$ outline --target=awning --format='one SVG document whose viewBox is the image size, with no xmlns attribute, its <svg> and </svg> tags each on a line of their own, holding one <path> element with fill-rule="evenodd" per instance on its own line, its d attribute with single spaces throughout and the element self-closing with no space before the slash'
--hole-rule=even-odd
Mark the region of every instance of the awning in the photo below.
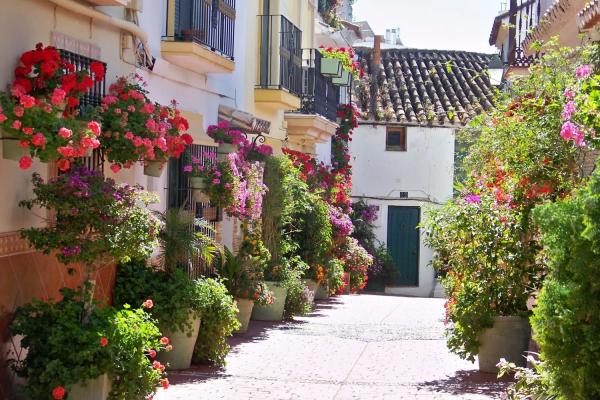
<svg viewBox="0 0 600 400">
<path fill-rule="evenodd" d="M 258 118 L 251 114 L 225 105 L 220 105 L 219 108 L 218 117 L 220 121 L 230 121 L 231 127 L 239 129 L 251 134 L 269 134 L 271 122 Z"/>
</svg>

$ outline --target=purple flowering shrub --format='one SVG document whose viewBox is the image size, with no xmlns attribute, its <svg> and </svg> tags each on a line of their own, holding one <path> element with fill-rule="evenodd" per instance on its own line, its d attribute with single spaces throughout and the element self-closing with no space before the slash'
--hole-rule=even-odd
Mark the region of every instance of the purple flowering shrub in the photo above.
<svg viewBox="0 0 600 400">
<path fill-rule="evenodd" d="M 89 267 L 136 258 L 144 258 L 150 255 L 156 242 L 158 230 L 158 222 L 146 206 L 157 201 L 155 197 L 143 191 L 138 186 L 118 185 L 112 179 L 106 178 L 99 172 L 90 170 L 85 167 L 79 167 L 46 182 L 36 173 L 32 177 L 34 199 L 20 202 L 19 205 L 28 209 L 39 207 L 49 210 L 56 218 L 42 227 L 34 227 L 23 230 L 20 235 L 26 239 L 37 249 L 46 254 L 56 251 L 56 258 L 65 264 L 82 263 Z"/>
<path fill-rule="evenodd" d="M 354 227 L 352 221 L 349 215 L 345 213 L 337 207 L 328 204 L 328 206 L 330 221 L 334 230 L 336 236 L 340 237 L 344 237 L 349 235 L 353 233 Z"/>
</svg>

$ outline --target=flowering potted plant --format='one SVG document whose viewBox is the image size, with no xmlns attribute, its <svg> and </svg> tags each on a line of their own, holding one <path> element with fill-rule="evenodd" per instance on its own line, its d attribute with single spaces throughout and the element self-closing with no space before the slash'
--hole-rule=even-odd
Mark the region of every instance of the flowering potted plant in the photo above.
<svg viewBox="0 0 600 400">
<path fill-rule="evenodd" d="M 255 249 L 257 241 L 253 239 L 255 244 L 253 245 L 246 239 L 243 244 L 239 254 L 235 255 L 227 248 L 225 248 L 221 261 L 218 265 L 218 273 L 222 277 L 229 292 L 236 300 L 238 310 L 237 317 L 240 324 L 239 332 L 246 332 L 248 328 L 251 315 L 255 303 L 265 305 L 272 304 L 274 300 L 272 294 L 262 280 L 263 276 L 264 260 L 262 260 L 264 252 L 260 252 L 259 249 Z M 247 252 L 251 249 L 251 254 Z"/>
<path fill-rule="evenodd" d="M 320 51 L 323 57 L 322 64 L 324 60 L 328 66 L 326 59 L 327 60 L 336 60 L 340 62 L 342 67 L 342 71 L 340 77 L 332 77 L 332 82 L 334 85 L 345 86 L 349 86 L 353 80 L 356 80 L 364 76 L 364 72 L 359 61 L 354 61 L 355 55 L 353 48 L 337 48 L 321 46 Z"/>
<path fill-rule="evenodd" d="M 45 302 L 36 300 L 19 308 L 9 330 L 14 335 L 23 335 L 21 346 L 27 349 L 25 358 L 17 360 L 10 360 L 11 367 L 17 375 L 27 379 L 25 391 L 32 398 L 61 400 L 65 398 L 99 400 L 126 398 L 144 398 L 154 394 L 159 383 L 164 387 L 168 387 L 168 381 L 164 376 L 164 367 L 153 360 L 157 353 L 169 347 L 167 337 L 162 337 L 154 322 L 142 308 L 132 309 L 128 306 L 118 311 L 108 306 L 87 309 L 91 287 L 87 285 L 76 291 L 65 288 L 61 290 L 62 300 L 55 302 Z"/>
<path fill-rule="evenodd" d="M 349 274 L 349 279 L 350 291 L 355 293 L 363 289 L 367 285 L 368 270 L 373 262 L 373 257 L 359 244 L 357 240 L 351 237 L 347 237 L 345 245 L 345 256 L 343 260 L 344 261 L 345 269 Z"/>
<path fill-rule="evenodd" d="M 210 125 L 207 130 L 207 134 L 219 145 L 218 160 L 223 161 L 226 159 L 228 154 L 236 152 L 239 146 L 247 141 L 246 137 L 243 132 L 230 128 L 230 123 L 227 121 L 219 121 L 217 125 Z"/>
<path fill-rule="evenodd" d="M 194 140 L 187 132 L 189 126 L 188 121 L 183 117 L 174 100 L 168 107 L 150 101 L 147 96 L 148 92 L 142 87 L 146 84 L 140 76 L 136 75 L 134 79 L 120 78 L 109 87 L 109 94 L 103 98 L 99 112 L 99 116 L 103 124 L 103 130 L 100 141 L 108 161 L 112 163 L 111 168 L 114 172 L 118 172 L 122 167 L 129 168 L 137 161 L 143 161 L 145 168 L 145 174 L 151 176 L 160 176 L 169 157 L 179 157 Z"/>
<path fill-rule="evenodd" d="M 175 351 L 162 355 L 160 360 L 173 369 L 184 369 L 189 367 L 200 328 L 203 292 L 197 282 L 190 279 L 186 272 L 193 268 L 193 260 L 198 258 L 210 264 L 215 249 L 212 239 L 198 231 L 211 228 L 197 218 L 189 211 L 184 209 L 174 208 L 156 214 L 161 222 L 158 237 L 161 250 L 156 261 L 151 266 L 144 260 L 137 260 L 119 266 L 114 298 L 115 304 L 122 304 L 140 302 L 144 298 L 152 298 L 158 305 L 150 311 L 158 321 L 163 333 L 170 338 Z"/>
<path fill-rule="evenodd" d="M 76 157 L 86 156 L 92 150 L 99 146 L 100 125 L 94 121 L 87 123 L 76 119 L 78 112 L 79 98 L 94 85 L 94 81 L 98 82 L 104 79 L 104 64 L 93 61 L 90 67 L 91 74 L 87 71 L 75 71 L 74 65 L 61 58 L 59 52 L 53 47 L 44 47 L 39 43 L 34 50 L 28 51 L 21 56 L 19 65 L 15 70 L 15 77 L 9 92 L 0 92 L 0 127 L 3 132 L 3 156 L 8 159 L 18 160 L 21 168 L 26 169 L 32 165 L 32 157 L 38 157 L 42 162 L 56 161 L 59 170 L 67 171 Z"/>
<path fill-rule="evenodd" d="M 152 253 L 158 235 L 158 222 L 146 206 L 156 201 L 154 197 L 136 187 L 126 185 L 118 185 L 111 179 L 103 177 L 100 172 L 89 170 L 85 167 L 78 167 L 45 183 L 39 174 L 33 174 L 34 199 L 20 202 L 19 205 L 28 209 L 39 206 L 54 211 L 56 221 L 44 227 L 34 227 L 23 230 L 20 234 L 37 249 L 47 254 L 55 250 L 58 260 L 66 264 L 79 263 L 86 265 L 89 269 L 132 257 L 144 257 Z"/>
<path fill-rule="evenodd" d="M 257 161 L 248 163 L 239 153 L 228 153 L 226 161 L 214 161 L 214 155 L 208 153 L 203 162 L 195 157 L 191 157 L 191 164 L 184 167 L 184 171 L 190 174 L 192 188 L 198 191 L 204 191 L 212 204 L 224 207 L 226 213 L 230 216 L 245 220 L 256 220 L 260 218 L 262 207 L 262 199 L 267 190 L 263 182 L 263 166 Z M 199 199 L 206 200 L 206 198 L 199 195 Z"/>
</svg>

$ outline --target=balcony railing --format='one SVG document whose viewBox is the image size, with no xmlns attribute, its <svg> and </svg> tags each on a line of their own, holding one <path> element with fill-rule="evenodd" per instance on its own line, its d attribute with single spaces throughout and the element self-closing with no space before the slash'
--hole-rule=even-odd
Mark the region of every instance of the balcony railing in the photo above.
<svg viewBox="0 0 600 400">
<path fill-rule="evenodd" d="M 528 35 L 534 27 L 538 25 L 543 11 L 542 4 L 548 0 L 511 0 L 511 6 L 509 10 L 509 21 L 508 48 L 503 56 L 503 60 L 513 67 L 528 67 L 538 58 L 537 55 L 526 55 L 524 43 Z"/>
<path fill-rule="evenodd" d="M 162 38 L 168 40 L 193 42 L 206 47 L 215 52 L 229 59 L 234 60 L 234 38 L 236 13 L 235 8 L 235 0 L 167 0 L 167 35 Z"/>
<path fill-rule="evenodd" d="M 259 15 L 260 61 L 259 77 L 257 88 L 266 89 L 284 89 L 297 96 L 301 96 L 303 75 L 302 70 L 302 31 L 286 18 L 280 15 Z"/>
<path fill-rule="evenodd" d="M 92 88 L 82 95 L 80 99 L 79 108 L 83 113 L 87 107 L 91 107 L 100 106 L 103 98 L 106 93 L 106 79 L 99 81 L 94 81 Z M 100 61 L 63 49 L 59 49 L 59 52 L 62 59 L 70 63 L 75 67 L 75 71 L 87 71 L 91 74 L 90 65 L 93 61 L 101 62 Z M 102 63 L 106 71 L 107 64 L 106 63 Z"/>
<path fill-rule="evenodd" d="M 301 98 L 301 108 L 300 112 L 306 114 L 318 114 L 334 122 L 336 121 L 340 97 L 340 91 L 339 87 L 333 85 L 331 79 L 321 74 L 321 66 L 322 54 L 316 49 L 303 49 L 303 84 Z"/>
</svg>

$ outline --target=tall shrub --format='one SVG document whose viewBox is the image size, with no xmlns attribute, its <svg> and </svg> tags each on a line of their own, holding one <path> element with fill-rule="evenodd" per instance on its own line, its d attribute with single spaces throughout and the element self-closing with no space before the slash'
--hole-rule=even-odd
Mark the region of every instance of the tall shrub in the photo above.
<svg viewBox="0 0 600 400">
<path fill-rule="evenodd" d="M 541 228 L 544 254 L 550 272 L 540 293 L 532 321 L 536 339 L 540 346 L 543 363 L 541 367 L 543 377 L 553 394 L 559 398 L 572 400 L 600 398 L 600 305 L 600 172 L 597 168 L 588 185 L 572 198 L 535 209 L 535 219 Z"/>
</svg>

